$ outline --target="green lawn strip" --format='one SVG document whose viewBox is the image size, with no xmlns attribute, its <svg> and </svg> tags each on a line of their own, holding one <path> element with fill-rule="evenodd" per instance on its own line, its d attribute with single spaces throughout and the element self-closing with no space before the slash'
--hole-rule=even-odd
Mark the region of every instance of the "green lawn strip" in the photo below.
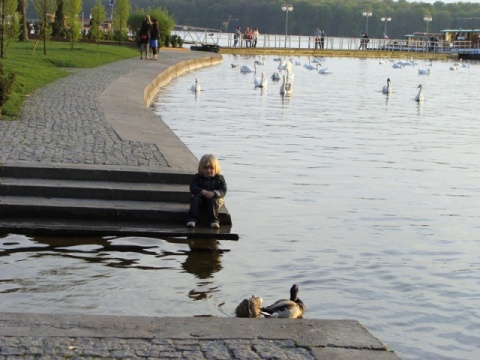
<svg viewBox="0 0 480 360">
<path fill-rule="evenodd" d="M 138 56 L 138 49 L 129 46 L 107 45 L 102 45 L 78 43 L 72 51 L 68 42 L 47 42 L 47 56 L 43 52 L 43 43 L 39 41 L 35 53 L 31 53 L 35 42 L 31 40 L 27 42 L 16 42 L 11 44 L 5 52 L 2 61 L 5 72 L 13 72 L 16 76 L 15 84 L 8 100 L 4 106 L 2 120 L 7 120 L 19 115 L 25 100 L 33 91 L 59 78 L 69 75 L 65 68 L 90 68 Z"/>
</svg>

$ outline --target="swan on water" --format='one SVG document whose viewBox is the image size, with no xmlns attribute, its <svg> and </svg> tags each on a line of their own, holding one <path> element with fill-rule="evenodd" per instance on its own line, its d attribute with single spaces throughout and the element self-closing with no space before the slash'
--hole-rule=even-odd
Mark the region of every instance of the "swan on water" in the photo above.
<svg viewBox="0 0 480 360">
<path fill-rule="evenodd" d="M 332 72 L 327 68 L 322 68 L 317 72 L 320 74 L 324 75 L 328 74 L 332 74 Z M 322 65 L 320 64 L 319 64 L 320 66 Z"/>
<path fill-rule="evenodd" d="M 250 67 L 252 66 L 247 65 L 243 65 L 240 67 L 240 71 L 243 73 L 249 73 L 256 72 L 257 68 L 256 70 L 256 63 L 254 63 L 254 68 Z"/>
<path fill-rule="evenodd" d="M 275 71 L 272 75 L 272 77 L 271 77 L 273 81 L 277 81 L 281 80 L 281 76 L 278 71 Z"/>
<path fill-rule="evenodd" d="M 423 89 L 423 85 L 421 84 L 417 87 L 419 90 L 415 98 L 415 101 L 418 102 L 424 101 Z"/>
<path fill-rule="evenodd" d="M 292 94 L 293 90 L 293 85 L 291 82 L 287 82 L 287 76 L 285 75 L 283 75 L 283 82 L 280 88 L 280 94 L 285 96 L 289 96 Z"/>
<path fill-rule="evenodd" d="M 261 77 L 255 77 L 254 81 L 255 87 L 259 87 L 263 88 L 267 87 L 268 81 L 267 76 L 266 78 L 265 72 L 262 72 Z"/>
<path fill-rule="evenodd" d="M 317 70 L 319 64 L 317 63 L 314 65 L 313 65 L 309 63 L 310 64 L 304 64 L 304 67 L 309 70 Z"/>
<path fill-rule="evenodd" d="M 392 91 L 391 85 L 391 81 L 390 78 L 387 78 L 387 85 L 384 86 L 382 90 L 383 94 L 390 94 Z"/>
<path fill-rule="evenodd" d="M 431 71 L 428 67 L 427 69 L 418 69 L 418 74 L 421 75 L 430 75 Z"/>
<path fill-rule="evenodd" d="M 201 91 L 201 87 L 200 85 L 199 80 L 197 77 L 195 80 L 195 84 L 192 85 L 191 90 L 195 92 L 197 92 Z"/>
<path fill-rule="evenodd" d="M 260 57 L 258 57 L 258 58 L 255 62 L 255 64 L 261 65 L 265 65 L 265 60 L 264 56 L 261 60 Z"/>
</svg>

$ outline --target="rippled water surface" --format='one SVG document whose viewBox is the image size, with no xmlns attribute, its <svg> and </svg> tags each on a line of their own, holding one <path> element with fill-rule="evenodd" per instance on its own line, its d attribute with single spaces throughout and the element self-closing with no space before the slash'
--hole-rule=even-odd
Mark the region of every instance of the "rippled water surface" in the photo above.
<svg viewBox="0 0 480 360">
<path fill-rule="evenodd" d="M 418 68 L 427 68 L 425 60 L 399 70 L 377 59 L 328 58 L 321 64 L 333 73 L 326 76 L 294 64 L 294 90 L 291 99 L 279 96 L 280 83 L 269 82 L 267 89 L 254 89 L 254 78 L 263 70 L 269 77 L 280 64 L 268 55 L 256 74 L 243 74 L 233 65 L 253 64 L 254 57 L 224 56 L 224 64 L 185 75 L 160 91 L 155 110 L 198 157 L 211 151 L 219 157 L 229 188 L 226 203 L 233 217 L 233 230 L 241 235 L 239 242 L 221 241 L 216 252 L 198 252 L 177 241 L 139 238 L 79 239 L 71 246 L 62 246 L 53 240 L 10 235 L 2 239 L 0 250 L 0 311 L 66 312 L 164 316 L 187 316 L 203 314 L 232 317 L 237 303 L 253 294 L 262 296 L 267 303 L 287 295 L 292 282 L 300 284 L 300 296 L 307 305 L 307 318 L 356 319 L 403 359 L 474 359 L 480 357 L 480 215 L 480 128 L 477 94 L 480 65 L 450 71 L 451 62 L 433 61 L 430 76 L 418 75 Z M 414 101 L 419 83 L 424 85 L 425 101 L 419 104 Z M 386 97 L 380 91 L 390 77 L 394 93 Z M 203 89 L 199 94 L 189 91 L 197 76 Z"/>
</svg>

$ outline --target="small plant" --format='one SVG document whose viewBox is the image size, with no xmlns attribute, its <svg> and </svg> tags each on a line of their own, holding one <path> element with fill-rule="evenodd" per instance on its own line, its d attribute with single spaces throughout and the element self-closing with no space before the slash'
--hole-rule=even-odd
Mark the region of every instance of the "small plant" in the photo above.
<svg viewBox="0 0 480 360">
<path fill-rule="evenodd" d="M 6 102 L 7 101 L 12 90 L 13 85 L 16 77 L 14 73 L 5 73 L 3 69 L 3 65 L 4 64 L 0 63 L 0 117 L 2 113 L 3 106 Z"/>
<path fill-rule="evenodd" d="M 162 40 L 164 40 L 163 43 L 165 47 L 170 47 L 171 41 L 171 37 L 168 35 L 166 35 L 164 39 Z"/>
<path fill-rule="evenodd" d="M 170 37 L 170 41 L 171 45 L 173 48 L 177 47 L 177 42 L 178 36 L 176 35 L 171 35 Z"/>
</svg>

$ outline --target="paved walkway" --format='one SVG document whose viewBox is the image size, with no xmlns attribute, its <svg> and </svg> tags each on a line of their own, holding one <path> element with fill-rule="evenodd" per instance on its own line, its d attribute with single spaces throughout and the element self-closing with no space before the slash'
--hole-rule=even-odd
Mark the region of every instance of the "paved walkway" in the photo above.
<svg viewBox="0 0 480 360">
<path fill-rule="evenodd" d="M 15 359 L 225 359 L 322 359 L 388 360 L 398 359 L 394 353 L 386 351 L 384 346 L 356 321 L 312 320 L 281 320 L 222 318 L 193 318 L 118 317 L 112 316 L 19 314 L 0 313 L 0 360 Z M 197 161 L 190 151 L 146 104 L 151 97 L 153 89 L 147 90 L 155 77 L 177 63 L 210 55 L 198 52 L 162 52 L 158 62 L 131 59 L 93 69 L 72 70 L 72 75 L 40 89 L 30 96 L 19 121 L 0 121 L 0 163 L 40 163 L 73 164 L 104 167 L 113 166 L 167 169 L 175 171 L 194 171 Z M 183 69 L 176 69 L 178 75 Z"/>
<path fill-rule="evenodd" d="M 154 112 L 143 104 L 144 90 L 156 76 L 178 62 L 204 57 L 208 54 L 198 52 L 173 52 L 163 51 L 158 61 L 141 61 L 137 58 L 121 61 L 92 69 L 73 69 L 70 76 L 59 80 L 33 93 L 26 102 L 20 121 L 0 121 L 0 163 L 28 162 L 41 163 L 100 165 L 116 165 L 157 168 L 185 168 L 185 161 L 189 170 L 195 169 L 196 159 L 180 140 L 176 137 Z M 138 118 L 146 122 L 143 127 L 137 125 Z M 134 125 L 129 129 L 121 124 L 126 124 Z M 178 155 L 166 158 L 171 153 Z M 137 96 L 140 101 L 132 101 Z M 162 143 L 167 145 L 161 150 Z"/>
</svg>

